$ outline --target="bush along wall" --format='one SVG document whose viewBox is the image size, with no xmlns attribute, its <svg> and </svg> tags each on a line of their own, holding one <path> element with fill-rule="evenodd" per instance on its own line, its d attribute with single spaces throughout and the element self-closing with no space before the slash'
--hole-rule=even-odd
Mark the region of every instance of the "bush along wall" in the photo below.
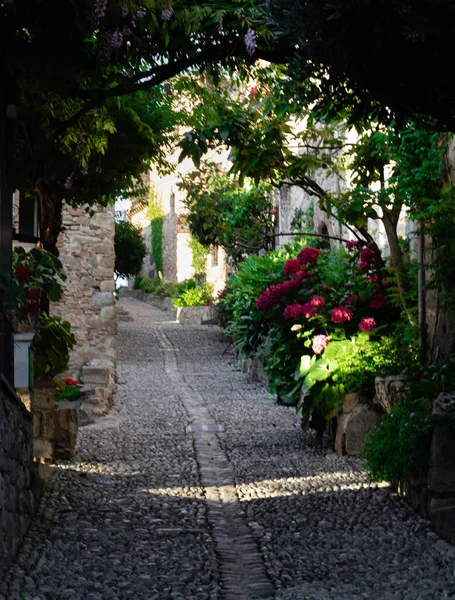
<svg viewBox="0 0 455 600">
<path fill-rule="evenodd" d="M 271 253 L 265 257 L 250 257 L 241 265 L 237 274 L 231 279 L 221 302 L 224 320 L 230 321 L 227 330 L 244 356 L 263 358 L 271 389 L 281 404 L 297 407 L 301 411 L 303 424 L 323 429 L 325 423 L 339 414 L 346 394 L 355 392 L 374 397 L 374 376 L 399 372 L 413 364 L 416 356 L 415 346 L 407 338 L 405 349 L 396 334 L 403 318 L 396 300 L 396 289 L 379 252 L 360 242 L 353 241 L 342 247 L 326 250 L 305 246 L 289 258 L 289 252 Z"/>
</svg>

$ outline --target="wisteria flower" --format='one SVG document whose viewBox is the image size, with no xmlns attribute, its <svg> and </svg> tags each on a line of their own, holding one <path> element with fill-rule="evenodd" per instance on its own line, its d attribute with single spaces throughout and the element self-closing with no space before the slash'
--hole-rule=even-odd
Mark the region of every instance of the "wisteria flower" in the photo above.
<svg viewBox="0 0 455 600">
<path fill-rule="evenodd" d="M 373 309 L 380 309 L 387 305 L 387 298 L 383 295 L 385 294 L 378 293 L 370 299 L 369 303 L 369 307 Z"/>
<path fill-rule="evenodd" d="M 364 332 L 369 332 L 373 330 L 376 326 L 376 322 L 374 318 L 369 317 L 365 317 L 360 320 L 358 327 L 359 329 L 360 330 Z"/>
<path fill-rule="evenodd" d="M 244 38 L 245 47 L 247 52 L 250 56 L 254 55 L 257 45 L 257 40 L 256 35 L 254 30 L 250 28 L 245 35 Z"/>
<path fill-rule="evenodd" d="M 311 247 L 307 246 L 302 249 L 298 254 L 296 259 L 303 265 L 312 264 L 316 262 L 320 254 L 320 250 L 316 248 Z"/>
<path fill-rule="evenodd" d="M 73 178 L 72 176 L 68 176 L 65 181 L 63 185 L 66 189 L 71 189 L 73 184 Z"/>
<path fill-rule="evenodd" d="M 161 13 L 161 19 L 164 21 L 169 21 L 172 17 L 174 12 L 171 6 L 164 8 Z"/>
<path fill-rule="evenodd" d="M 325 349 L 329 342 L 329 338 L 325 335 L 321 334 L 320 335 L 316 335 L 313 340 L 311 348 L 315 354 L 321 354 Z"/>
<path fill-rule="evenodd" d="M 290 259 L 285 262 L 283 269 L 283 272 L 287 275 L 291 275 L 291 274 L 299 272 L 302 268 L 302 266 L 300 262 L 296 259 Z"/>
<path fill-rule="evenodd" d="M 332 312 L 331 321 L 336 324 L 342 324 L 351 321 L 353 317 L 353 313 L 349 308 L 338 306 Z"/>
<path fill-rule="evenodd" d="M 98 27 L 102 19 L 105 17 L 107 8 L 108 0 L 96 0 L 94 4 L 94 9 L 90 21 L 93 28 Z"/>
</svg>

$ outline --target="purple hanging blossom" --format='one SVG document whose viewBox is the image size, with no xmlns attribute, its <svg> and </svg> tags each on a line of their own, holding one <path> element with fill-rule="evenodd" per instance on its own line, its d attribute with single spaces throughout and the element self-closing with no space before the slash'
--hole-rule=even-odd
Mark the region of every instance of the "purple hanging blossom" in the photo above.
<svg viewBox="0 0 455 600">
<path fill-rule="evenodd" d="M 84 169 L 80 169 L 82 170 L 80 171 L 83 176 L 87 176 L 88 174 L 88 168 L 82 168 Z"/>
<path fill-rule="evenodd" d="M 147 12 L 144 8 L 140 8 L 135 14 L 135 17 L 140 19 L 144 18 L 147 14 Z"/>
<path fill-rule="evenodd" d="M 67 177 L 63 185 L 67 189 L 71 189 L 73 184 L 73 179 L 72 175 L 71 175 Z"/>
<path fill-rule="evenodd" d="M 90 22 L 93 28 L 97 28 L 102 20 L 106 14 L 108 0 L 95 0 L 93 13 L 91 17 Z"/>
<path fill-rule="evenodd" d="M 170 85 L 166 83 L 163 86 L 164 91 L 167 96 L 172 96 L 172 90 Z"/>
<path fill-rule="evenodd" d="M 100 167 L 96 167 L 95 170 L 96 173 L 98 174 L 102 173 L 102 168 Z"/>
<path fill-rule="evenodd" d="M 250 28 L 245 35 L 244 40 L 247 53 L 251 56 L 255 53 L 257 45 L 257 40 L 256 35 L 254 30 Z"/>
<path fill-rule="evenodd" d="M 168 7 L 163 9 L 161 13 L 161 19 L 164 21 L 169 21 L 172 17 L 174 12 L 171 6 Z"/>
<path fill-rule="evenodd" d="M 123 42 L 123 35 L 121 31 L 117 30 L 113 32 L 109 32 L 105 33 L 103 40 L 103 52 L 105 56 L 110 57 L 114 49 L 120 48 Z"/>
<path fill-rule="evenodd" d="M 129 11 L 128 5 L 124 4 L 121 6 L 121 15 L 122 17 L 126 17 L 128 15 Z"/>
</svg>

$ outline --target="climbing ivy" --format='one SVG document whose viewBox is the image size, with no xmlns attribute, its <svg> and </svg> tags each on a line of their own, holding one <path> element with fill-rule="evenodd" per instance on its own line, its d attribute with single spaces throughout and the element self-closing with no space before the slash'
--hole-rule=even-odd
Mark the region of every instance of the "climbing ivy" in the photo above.
<svg viewBox="0 0 455 600">
<path fill-rule="evenodd" d="M 150 193 L 148 215 L 150 219 L 151 227 L 151 255 L 155 265 L 157 273 L 163 273 L 163 234 L 164 212 L 158 202 L 158 199 L 153 189 Z"/>
<path fill-rule="evenodd" d="M 207 256 L 208 254 L 208 248 L 202 245 L 199 241 L 195 236 L 191 236 L 190 245 L 189 243 L 192 253 L 192 265 L 194 269 L 196 278 L 199 279 L 204 279 L 205 277 Z"/>
</svg>

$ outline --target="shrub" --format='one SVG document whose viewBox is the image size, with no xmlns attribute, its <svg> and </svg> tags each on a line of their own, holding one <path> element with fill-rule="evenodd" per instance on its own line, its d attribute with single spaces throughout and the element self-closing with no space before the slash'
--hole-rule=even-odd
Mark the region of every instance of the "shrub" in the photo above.
<svg viewBox="0 0 455 600">
<path fill-rule="evenodd" d="M 156 294 L 158 290 L 162 287 L 162 280 L 158 278 L 152 278 L 146 277 L 141 280 L 140 285 L 141 290 L 151 294 Z"/>
<path fill-rule="evenodd" d="M 366 438 L 361 456 L 366 459 L 366 464 L 372 479 L 379 481 L 387 481 L 397 484 L 426 472 L 428 466 L 432 427 L 431 404 L 427 399 L 421 398 L 407 401 L 396 406 L 391 413 L 385 416 L 381 423 L 377 424 Z"/>
<path fill-rule="evenodd" d="M 133 289 L 136 290 L 142 289 L 141 287 L 141 283 L 143 279 L 142 277 L 137 276 L 134 280 Z"/>
<path fill-rule="evenodd" d="M 36 379 L 51 379 L 57 375 L 67 370 L 69 361 L 69 351 L 75 346 L 76 342 L 75 336 L 71 331 L 71 324 L 57 316 L 50 317 L 44 314 L 40 318 L 38 333 L 36 337 L 34 371 Z"/>
<path fill-rule="evenodd" d="M 212 286 L 208 284 L 203 284 L 203 285 L 184 290 L 174 301 L 174 306 L 179 307 L 188 307 L 203 306 L 211 303 L 213 290 Z"/>
<path fill-rule="evenodd" d="M 118 277 L 123 277 L 127 278 L 131 276 L 135 276 L 140 270 L 142 266 L 143 260 L 146 254 L 146 245 L 138 228 L 128 221 L 119 221 L 115 223 L 115 272 Z"/>
</svg>

